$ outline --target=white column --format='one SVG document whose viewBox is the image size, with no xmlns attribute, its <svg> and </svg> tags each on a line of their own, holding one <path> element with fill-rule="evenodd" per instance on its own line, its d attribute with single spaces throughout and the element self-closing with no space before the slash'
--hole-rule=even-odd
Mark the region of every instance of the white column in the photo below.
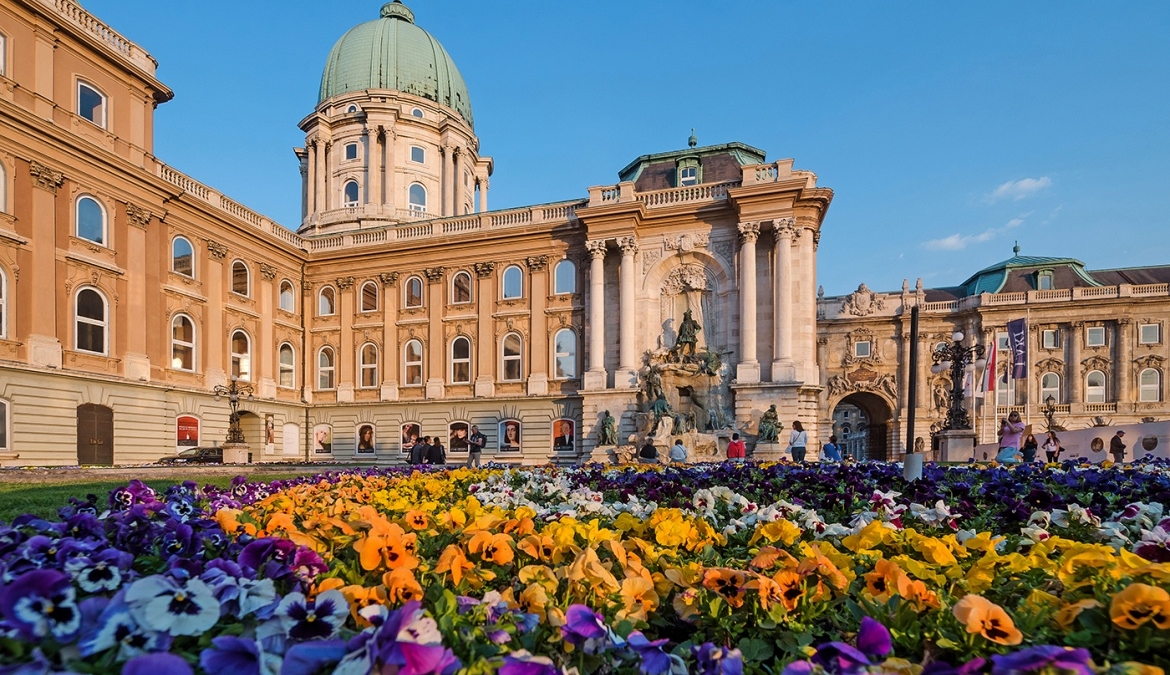
<svg viewBox="0 0 1170 675">
<path fill-rule="evenodd" d="M 775 353 L 772 371 L 772 381 L 776 382 L 791 381 L 795 379 L 795 370 L 792 358 L 792 316 L 795 309 L 792 296 L 792 246 L 795 229 L 793 218 L 774 220 L 775 262 Z"/>
<path fill-rule="evenodd" d="M 442 170 L 440 178 L 440 217 L 445 217 L 451 214 L 451 201 L 453 148 L 448 145 L 444 145 L 441 150 L 442 154 Z"/>
<path fill-rule="evenodd" d="M 319 143 L 314 139 L 309 145 L 309 214 L 312 215 L 319 211 L 319 191 L 320 173 L 319 158 L 320 152 Z"/>
<path fill-rule="evenodd" d="M 619 272 L 619 309 L 620 313 L 619 332 L 619 367 L 615 375 L 615 388 L 631 388 L 637 386 L 636 312 L 635 255 L 638 249 L 637 241 L 633 236 L 620 238 L 618 243 L 622 253 Z"/>
<path fill-rule="evenodd" d="M 738 229 L 741 236 L 740 260 L 741 272 L 740 298 L 741 302 L 740 315 L 740 347 L 739 362 L 737 366 L 736 379 L 738 383 L 756 383 L 760 381 L 760 366 L 758 358 L 757 337 L 757 282 L 756 245 L 759 234 L 759 222 L 746 222 L 738 224 Z"/>
<path fill-rule="evenodd" d="M 591 257 L 589 298 L 588 332 L 589 346 L 589 365 L 584 377 L 584 389 L 589 390 L 605 389 L 607 384 L 607 375 L 605 369 L 605 362 L 604 261 L 606 253 L 606 240 L 588 240 L 585 245 Z M 481 210 L 483 209 L 485 188 L 481 183 Z"/>
<path fill-rule="evenodd" d="M 383 204 L 391 205 L 396 209 L 402 207 L 402 203 L 396 195 L 394 186 L 395 168 L 395 144 L 396 134 L 392 128 L 384 130 L 383 147 L 385 153 L 382 172 L 383 190 Z M 389 212 L 394 215 L 394 211 Z"/>
<path fill-rule="evenodd" d="M 371 137 L 370 129 L 366 129 L 362 133 L 363 149 L 363 171 L 364 175 L 361 190 L 364 204 L 370 204 L 375 201 L 374 197 L 376 189 L 374 177 L 376 174 L 372 167 L 375 166 L 372 160 L 372 155 L 377 145 L 377 135 L 376 130 L 373 135 L 374 143 L 370 143 Z"/>
<path fill-rule="evenodd" d="M 480 180 L 479 185 L 480 185 L 479 204 L 479 212 L 486 212 L 488 203 L 487 199 L 488 187 L 489 181 L 485 178 Z M 604 257 L 604 250 L 601 256 Z"/>
<path fill-rule="evenodd" d="M 461 215 L 461 211 L 460 184 L 459 180 L 461 151 L 459 147 L 452 148 L 450 183 L 450 206 L 449 215 L 454 216 Z"/>
</svg>

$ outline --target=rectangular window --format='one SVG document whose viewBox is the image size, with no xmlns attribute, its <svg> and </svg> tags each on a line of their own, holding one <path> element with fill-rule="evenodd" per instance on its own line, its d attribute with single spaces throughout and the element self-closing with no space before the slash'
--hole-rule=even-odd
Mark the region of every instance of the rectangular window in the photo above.
<svg viewBox="0 0 1170 675">
<path fill-rule="evenodd" d="M 105 97 L 95 89 L 83 83 L 78 83 L 78 115 L 102 128 L 106 127 L 106 112 Z"/>
<path fill-rule="evenodd" d="M 1139 342 L 1142 344 L 1156 344 L 1160 343 L 1160 324 L 1142 324 L 1139 328 Z"/>
<path fill-rule="evenodd" d="M 410 151 L 410 161 L 417 163 L 425 163 L 425 152 L 424 148 L 416 146 L 411 146 Z"/>
<path fill-rule="evenodd" d="M 1044 349 L 1056 349 L 1058 346 L 1058 338 L 1056 330 L 1051 329 L 1042 331 L 1042 343 Z"/>
<path fill-rule="evenodd" d="M 7 44 L 5 35 L 0 34 L 0 76 L 3 76 L 7 77 L 7 69 L 6 48 Z M 0 447 L 4 447 L 2 444 Z"/>
<path fill-rule="evenodd" d="M 1010 346 L 1007 332 L 1001 332 L 997 334 L 997 349 L 1000 351 L 1004 351 L 1009 350 Z"/>
<path fill-rule="evenodd" d="M 698 184 L 697 171 L 697 167 L 685 167 L 680 170 L 679 181 L 679 186 L 689 186 Z"/>
<path fill-rule="evenodd" d="M 1096 326 L 1094 327 L 1088 327 L 1086 331 L 1086 345 L 1090 347 L 1095 347 L 1106 346 L 1105 328 L 1102 326 Z"/>
<path fill-rule="evenodd" d="M 1038 277 L 1038 285 L 1037 283 L 1038 290 L 1051 290 L 1054 288 L 1053 279 L 1053 275 L 1050 273 L 1040 273 Z"/>
<path fill-rule="evenodd" d="M 854 344 L 854 356 L 857 358 L 869 358 L 871 355 L 871 341 L 859 341 Z"/>
<path fill-rule="evenodd" d="M 356 160 L 358 157 L 358 144 L 354 143 L 349 144 L 345 145 L 344 154 L 345 160 Z"/>
</svg>

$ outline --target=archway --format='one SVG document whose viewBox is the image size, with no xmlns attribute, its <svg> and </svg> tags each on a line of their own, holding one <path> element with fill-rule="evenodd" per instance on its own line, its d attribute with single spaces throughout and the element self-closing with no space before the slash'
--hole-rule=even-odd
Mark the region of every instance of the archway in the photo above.
<svg viewBox="0 0 1170 675">
<path fill-rule="evenodd" d="M 885 460 L 889 459 L 891 424 L 893 413 L 889 403 L 883 397 L 871 392 L 854 392 L 839 400 L 834 407 L 832 417 L 833 434 L 837 435 L 839 444 L 855 459 Z"/>
</svg>

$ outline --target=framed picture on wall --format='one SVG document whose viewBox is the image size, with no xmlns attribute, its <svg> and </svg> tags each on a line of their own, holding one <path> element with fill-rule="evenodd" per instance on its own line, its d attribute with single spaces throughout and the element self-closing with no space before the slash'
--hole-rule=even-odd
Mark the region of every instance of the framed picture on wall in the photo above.
<svg viewBox="0 0 1170 675">
<path fill-rule="evenodd" d="M 520 421 L 512 419 L 504 420 L 499 423 L 499 451 L 504 452 L 519 452 L 521 449 L 521 432 L 522 426 Z"/>
<path fill-rule="evenodd" d="M 553 449 L 558 452 L 571 452 L 574 450 L 575 428 L 575 421 L 570 419 L 561 418 L 553 421 Z"/>
<path fill-rule="evenodd" d="M 198 446 L 200 437 L 200 422 L 198 418 L 190 415 L 181 415 L 176 418 L 177 444 L 178 450 Z"/>
<path fill-rule="evenodd" d="M 357 437 L 356 452 L 359 454 L 374 454 L 376 446 L 375 443 L 375 425 L 366 423 L 358 426 L 357 431 Z"/>
<path fill-rule="evenodd" d="M 448 452 L 458 452 L 463 453 L 468 452 L 468 444 L 469 426 L 468 422 L 458 421 L 449 423 L 448 436 Z"/>
<path fill-rule="evenodd" d="M 318 424 L 313 429 L 313 446 L 315 454 L 331 454 L 333 441 L 332 436 L 332 429 L 331 425 L 325 424 Z"/>
<path fill-rule="evenodd" d="M 415 444 L 419 443 L 421 439 L 421 424 L 413 422 L 408 422 L 401 425 L 400 430 L 400 453 L 408 455 Z"/>
</svg>

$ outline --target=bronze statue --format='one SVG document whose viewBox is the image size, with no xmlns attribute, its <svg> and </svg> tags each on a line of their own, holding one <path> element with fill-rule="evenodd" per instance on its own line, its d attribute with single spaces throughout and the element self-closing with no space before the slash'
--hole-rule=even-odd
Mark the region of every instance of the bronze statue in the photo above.
<svg viewBox="0 0 1170 675">
<path fill-rule="evenodd" d="M 673 360 L 677 362 L 687 358 L 694 358 L 696 351 L 698 333 L 702 328 L 700 324 L 692 318 L 691 310 L 687 309 L 684 313 L 683 319 L 679 327 L 677 340 L 672 350 Z"/>
<path fill-rule="evenodd" d="M 599 436 L 599 445 L 604 446 L 608 446 L 617 445 L 616 428 L 616 422 L 607 409 L 604 413 Z"/>
<path fill-rule="evenodd" d="M 651 433 L 656 432 L 663 417 L 671 418 L 672 409 L 670 405 L 663 394 L 659 392 L 658 396 L 651 406 L 651 410 L 654 416 L 655 423 Z"/>
<path fill-rule="evenodd" d="M 757 443 L 778 443 L 779 421 L 774 403 L 763 415 L 759 421 Z"/>
</svg>

